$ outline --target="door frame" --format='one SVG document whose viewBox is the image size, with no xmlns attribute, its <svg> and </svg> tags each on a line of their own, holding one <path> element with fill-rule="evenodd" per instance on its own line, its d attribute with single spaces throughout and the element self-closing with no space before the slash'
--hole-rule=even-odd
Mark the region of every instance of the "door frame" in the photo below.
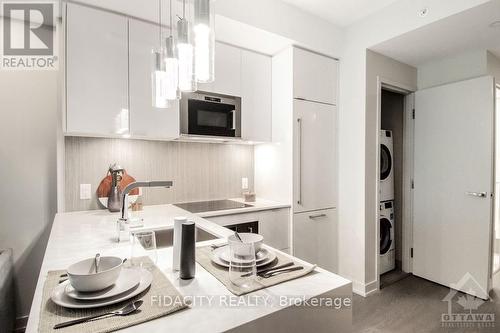
<svg viewBox="0 0 500 333">
<path fill-rule="evenodd" d="M 379 237 L 380 231 L 379 224 L 380 214 L 379 210 L 380 202 L 379 189 L 380 191 L 380 142 L 378 133 L 381 129 L 381 114 L 382 90 L 387 90 L 399 93 L 405 96 L 405 102 L 403 123 L 404 143 L 404 154 L 403 159 L 404 163 L 403 170 L 403 185 L 404 187 L 402 208 L 403 206 L 402 237 L 402 268 L 404 272 L 412 272 L 412 262 L 410 250 L 412 242 L 412 229 L 413 221 L 412 217 L 413 201 L 412 203 L 413 195 L 411 187 L 413 176 L 413 153 L 414 139 L 413 135 L 414 131 L 413 113 L 414 105 L 414 94 L 417 88 L 379 76 L 377 78 L 377 101 L 376 124 L 377 131 L 376 140 L 376 191 L 375 196 L 376 200 L 375 225 L 375 273 L 377 290 L 380 289 L 380 273 L 379 269 L 380 259 L 379 255 L 380 251 Z"/>
</svg>

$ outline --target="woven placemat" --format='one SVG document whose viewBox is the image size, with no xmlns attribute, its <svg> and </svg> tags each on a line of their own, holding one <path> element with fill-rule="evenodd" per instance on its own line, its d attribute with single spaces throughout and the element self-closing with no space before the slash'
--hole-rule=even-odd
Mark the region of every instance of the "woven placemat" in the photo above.
<svg viewBox="0 0 500 333">
<path fill-rule="evenodd" d="M 181 295 L 164 275 L 148 257 L 137 258 L 144 263 L 142 267 L 147 269 L 153 274 L 153 281 L 151 285 L 147 290 L 133 298 L 120 303 L 104 307 L 89 309 L 68 309 L 57 305 L 50 299 L 52 291 L 59 284 L 60 276 L 66 272 L 62 270 L 56 271 L 49 271 L 44 285 L 42 299 L 42 304 L 39 323 L 38 332 L 43 333 L 49 332 L 70 333 L 100 333 L 111 332 L 142 323 L 171 314 L 187 307 Z M 118 316 L 108 317 L 68 327 L 55 330 L 53 328 L 56 324 L 88 316 L 107 313 L 121 308 L 130 302 L 141 298 L 144 302 L 138 311 L 123 317 Z M 166 297 L 170 297 L 180 301 L 172 302 L 160 302 Z"/>
<path fill-rule="evenodd" d="M 210 246 L 196 248 L 196 261 L 223 284 L 229 291 L 238 296 L 244 295 L 265 288 L 288 281 L 302 277 L 314 271 L 316 265 L 309 265 L 297 264 L 304 267 L 304 269 L 274 276 L 269 278 L 265 278 L 258 276 L 253 284 L 250 288 L 242 288 L 234 284 L 230 281 L 228 268 L 215 264 L 211 259 L 211 254 L 213 250 Z M 277 257 L 273 266 L 281 265 L 293 261 L 286 257 L 278 253 L 276 253 Z"/>
</svg>

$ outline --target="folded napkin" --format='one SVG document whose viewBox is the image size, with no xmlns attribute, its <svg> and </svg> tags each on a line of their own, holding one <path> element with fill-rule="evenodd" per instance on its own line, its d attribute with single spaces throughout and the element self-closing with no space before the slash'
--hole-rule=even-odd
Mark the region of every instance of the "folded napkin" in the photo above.
<svg viewBox="0 0 500 333">
<path fill-rule="evenodd" d="M 153 276 L 153 281 L 150 287 L 140 295 L 120 303 L 104 307 L 89 309 L 67 309 L 53 303 L 50 297 L 53 290 L 59 283 L 60 277 L 66 271 L 49 271 L 44 285 L 42 299 L 42 304 L 39 323 L 38 332 L 43 333 L 49 332 L 68 333 L 100 333 L 111 332 L 142 323 L 171 314 L 187 307 L 181 295 L 165 276 L 148 257 L 143 257 L 138 259 L 144 263 L 143 267 L 149 270 Z M 56 324 L 88 316 L 107 313 L 121 308 L 130 302 L 141 298 L 144 302 L 138 311 L 123 317 L 119 316 L 108 317 L 56 330 L 52 329 Z M 180 301 L 172 302 L 159 302 L 167 297 Z"/>
<path fill-rule="evenodd" d="M 210 246 L 196 248 L 196 261 L 206 270 L 221 282 L 229 291 L 238 296 L 244 295 L 265 288 L 288 281 L 302 277 L 314 271 L 316 265 L 307 265 L 299 264 L 305 268 L 304 269 L 287 273 L 281 274 L 267 278 L 257 276 L 255 283 L 249 288 L 242 288 L 232 283 L 229 278 L 228 268 L 215 264 L 211 259 L 211 253 L 213 250 Z M 275 261 L 275 266 L 291 262 L 289 258 L 284 256 L 276 252 L 277 258 Z"/>
</svg>

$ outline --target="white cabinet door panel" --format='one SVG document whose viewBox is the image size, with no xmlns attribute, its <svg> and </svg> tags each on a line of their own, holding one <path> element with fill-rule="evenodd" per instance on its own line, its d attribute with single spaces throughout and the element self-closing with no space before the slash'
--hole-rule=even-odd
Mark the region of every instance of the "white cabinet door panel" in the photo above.
<svg viewBox="0 0 500 333">
<path fill-rule="evenodd" d="M 337 108 L 334 106 L 299 100 L 294 100 L 294 146 L 293 150 L 294 170 L 294 213 L 322 209 L 333 208 L 337 207 L 337 155 L 336 130 Z"/>
<path fill-rule="evenodd" d="M 127 21 L 125 17 L 69 3 L 67 7 L 67 67 L 66 71 L 67 79 L 67 102 L 66 133 L 85 134 L 110 135 L 125 134 L 128 130 L 128 60 Z"/>
<path fill-rule="evenodd" d="M 246 50 L 242 50 L 242 97 L 242 138 L 249 141 L 268 142 L 272 142 L 272 59 L 270 57 Z"/>
<path fill-rule="evenodd" d="M 335 209 L 293 214 L 293 255 L 308 262 L 319 265 L 319 266 L 332 272 L 337 272 L 337 218 Z"/>
<path fill-rule="evenodd" d="M 153 50 L 158 48 L 159 41 L 158 34 L 158 26 L 140 21 L 133 20 L 129 20 L 130 59 L 129 63 L 130 83 L 130 111 L 131 133 L 132 137 L 159 139 L 174 139 L 179 137 L 179 129 L 180 125 L 179 114 L 179 105 L 178 101 L 172 102 L 170 108 L 164 109 L 152 107 L 152 81 L 151 77 L 152 59 L 151 55 Z"/>
<path fill-rule="evenodd" d="M 338 61 L 330 58 L 307 51 L 298 48 L 294 48 L 294 98 L 298 98 L 303 99 L 336 105 L 337 101 Z"/>
<path fill-rule="evenodd" d="M 234 96 L 241 96 L 241 49 L 225 44 L 217 42 L 215 46 L 215 81 L 207 84 L 198 84 L 198 90 L 202 91 Z"/>
</svg>

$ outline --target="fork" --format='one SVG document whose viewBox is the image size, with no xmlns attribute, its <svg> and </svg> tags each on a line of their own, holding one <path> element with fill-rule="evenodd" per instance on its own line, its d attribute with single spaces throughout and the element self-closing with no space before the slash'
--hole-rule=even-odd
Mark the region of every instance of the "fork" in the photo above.
<svg viewBox="0 0 500 333">
<path fill-rule="evenodd" d="M 287 269 L 273 270 L 273 271 L 261 274 L 260 276 L 264 278 L 269 278 L 278 275 L 291 272 L 301 270 L 305 268 L 302 266 L 294 266 L 296 267 L 286 268 Z"/>
</svg>

